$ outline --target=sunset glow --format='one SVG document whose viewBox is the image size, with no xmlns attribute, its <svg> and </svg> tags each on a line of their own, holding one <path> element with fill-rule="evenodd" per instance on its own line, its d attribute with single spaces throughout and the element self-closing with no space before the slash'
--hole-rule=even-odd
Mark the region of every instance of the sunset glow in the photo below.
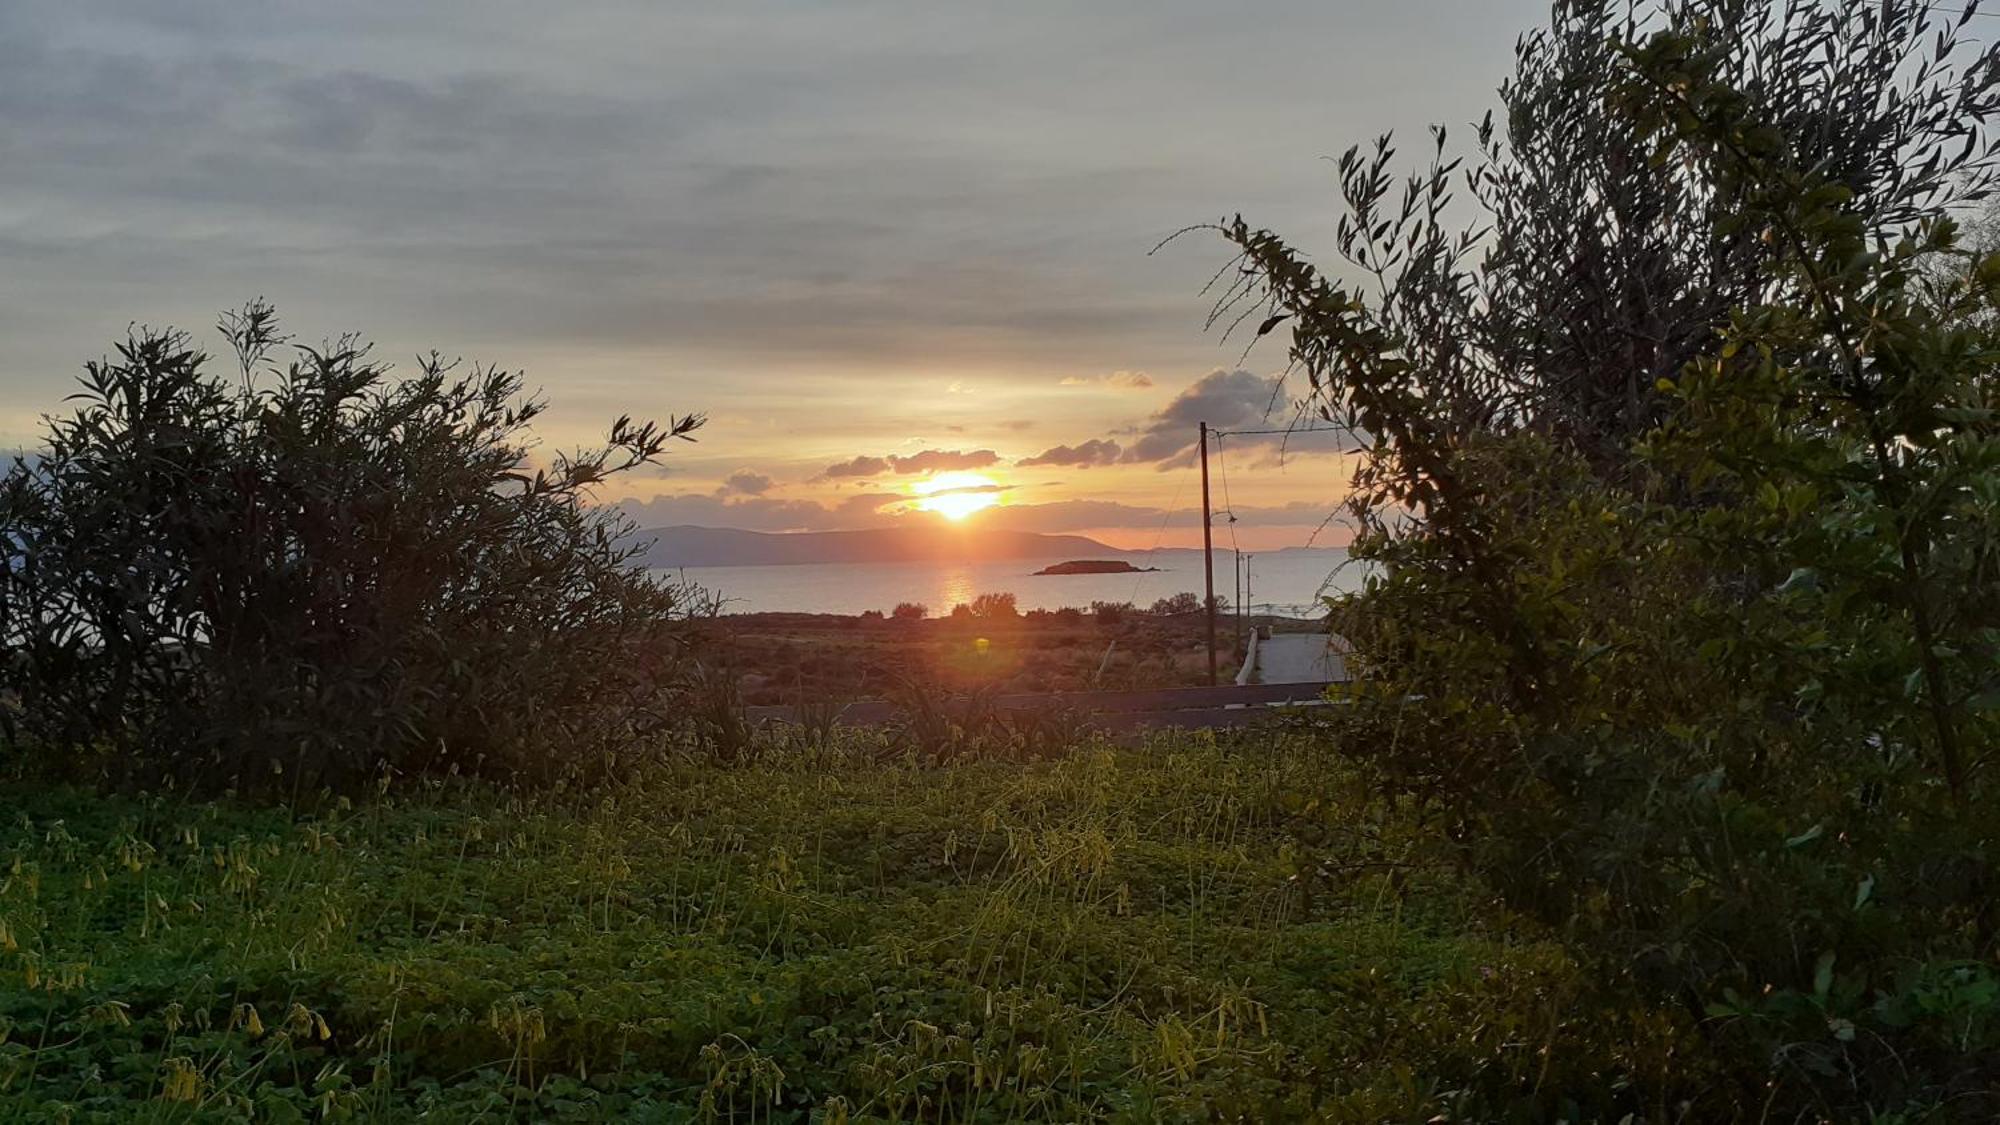
<svg viewBox="0 0 2000 1125">
<path fill-rule="evenodd" d="M 674 442 L 659 469 L 609 475 L 591 494 L 644 528 L 695 527 L 774 534 L 929 529 L 1081 536 L 1118 549 L 1201 546 L 1199 426 L 1221 433 L 1210 465 L 1230 547 L 1253 551 L 1345 542 L 1338 512 L 1354 468 L 1336 432 L 1287 436 L 1310 380 L 1281 382 L 1291 324 L 1257 343 L 1204 329 L 1205 284 L 1234 253 L 1213 231 L 1160 241 L 1186 225 L 1249 207 L 1266 225 L 1328 213 L 1324 165 L 1302 135 L 1335 147 L 1391 129 L 1412 135 L 1488 102 L 1522 28 L 1548 15 L 1547 0 L 1286 6 L 1282 20 L 1239 20 L 1214 5 L 686 5 L 610 0 L 581 17 L 562 5 L 511 5 L 468 40 L 461 5 L 326 5 L 246 23 L 215 19 L 207 6 L 0 0 L 0 86 L 9 156 L 0 237 L 34 241 L 34 267 L 0 274 L 0 462 L 37 447 L 107 325 L 179 326 L 218 359 L 233 350 L 210 330 L 217 315 L 272 287 L 285 333 L 312 341 L 359 329 L 402 377 L 431 349 L 525 373 L 525 389 L 548 391 L 532 467 L 603 442 L 607 421 L 704 415 L 698 443 Z M 104 230 L 147 231 L 143 279 L 105 255 Z M 123 168 L 177 168 L 174 191 L 101 172 L 99 152 L 119 151 Z M 1188 74 L 1247 61 L 1282 82 L 1193 82 Z M 1402 46 L 1422 44 L 1425 80 L 1406 90 Z M 213 259 L 216 229 L 245 238 L 227 269 Z M 1322 72 L 1353 84 L 1321 99 L 1300 96 Z M 417 230 L 429 270 L 411 270 L 404 233 Z M 282 260 L 282 288 L 256 279 Z"/>
<path fill-rule="evenodd" d="M 920 497 L 912 506 L 919 510 L 937 513 L 953 521 L 961 521 L 975 513 L 999 504 L 1001 486 L 991 478 L 979 473 L 954 471 L 942 473 L 911 486 L 912 493 Z"/>
</svg>

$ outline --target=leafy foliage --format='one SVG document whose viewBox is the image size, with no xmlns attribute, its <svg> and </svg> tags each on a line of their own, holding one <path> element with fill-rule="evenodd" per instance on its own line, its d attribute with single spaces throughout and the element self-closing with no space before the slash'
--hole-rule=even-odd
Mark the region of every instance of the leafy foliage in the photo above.
<svg viewBox="0 0 2000 1125">
<path fill-rule="evenodd" d="M 384 771 L 551 779 L 628 751 L 635 732 L 662 721 L 659 702 L 674 678 L 672 620 L 682 600 L 638 570 L 627 526 L 585 501 L 601 480 L 658 460 L 670 439 L 689 437 L 701 419 L 678 418 L 665 428 L 618 419 L 605 446 L 528 467 L 528 436 L 542 404 L 525 396 L 519 375 L 481 366 L 460 374 L 434 354 L 399 381 L 355 339 L 289 348 L 268 305 L 254 304 L 223 321 L 241 364 L 234 380 L 213 373 L 207 358 L 180 332 L 136 331 L 109 360 L 89 364 L 75 413 L 49 421 L 44 450 L 15 464 L 0 483 L 0 535 L 9 543 L 9 566 L 0 573 L 5 687 L 18 701 L 20 733 L 76 774 L 303 791 L 363 784 Z"/>
<path fill-rule="evenodd" d="M 2000 257 L 1960 247 L 1952 214 L 1992 194 L 1996 148 L 1984 126 L 2000 108 L 2000 53 L 1962 40 L 1967 21 L 1913 1 L 1770 5 L 1711 0 L 1645 6 L 1627 19 L 1610 3 L 1570 0 L 1522 48 L 1502 145 L 1489 125 L 1470 168 L 1444 154 L 1396 195 L 1389 142 L 1343 159 L 1340 249 L 1373 290 L 1338 286 L 1272 233 L 1226 224 L 1244 266 L 1221 311 L 1292 327 L 1292 355 L 1326 416 L 1352 426 L 1369 445 L 1355 483 L 1356 553 L 1381 565 L 1366 589 L 1335 610 L 1371 677 L 1341 743 L 1515 908 L 1561 928 L 1606 988 L 1682 1004 L 1729 1055 L 1745 1113 L 1841 1119 L 1886 1110 L 1972 1121 L 2000 1114 L 2000 916 L 1994 907 L 2000 810 L 1991 776 L 2000 631 L 1994 564 L 2000 541 L 1999 335 Z M 1467 201 L 1480 219 L 1454 227 Z"/>
<path fill-rule="evenodd" d="M 235 804 L 34 787 L 1 825 L 0 1117 L 7 1120 L 694 1121 L 1273 1121 L 1494 1120 L 1487 1108 L 1527 1092 L 1547 1105 L 1612 1106 L 1593 1092 L 1602 1075 L 1631 1076 L 1623 1099 L 1642 1106 L 1700 1097 L 1710 1066 L 1681 1016 L 1592 1009 L 1577 968 L 1553 941 L 1510 936 L 1448 872 L 1404 864 L 1415 842 L 1381 808 L 1353 800 L 1346 775 L 1308 738 L 1263 736 L 1235 745 L 1181 737 L 1126 751 L 1083 744 L 1055 761 L 970 760 L 931 770 L 859 742 L 811 750 L 770 748 L 735 767 L 665 759 L 587 797 L 492 793 L 457 784 L 399 785 L 366 806 L 303 816 Z M 1352 848 L 1299 850 L 1303 835 L 1356 840 Z"/>
</svg>

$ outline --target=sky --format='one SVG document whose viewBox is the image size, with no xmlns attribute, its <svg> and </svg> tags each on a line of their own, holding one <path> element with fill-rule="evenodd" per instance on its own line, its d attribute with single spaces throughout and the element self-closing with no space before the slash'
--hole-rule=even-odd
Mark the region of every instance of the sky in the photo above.
<svg viewBox="0 0 2000 1125">
<path fill-rule="evenodd" d="M 521 370 L 551 404 L 538 431 L 549 449 L 590 444 L 617 415 L 707 414 L 700 438 L 607 494 L 648 526 L 687 523 L 787 532 L 961 517 L 970 525 L 1088 534 L 1129 549 L 1199 542 L 1199 483 L 1190 453 L 1199 421 L 1236 431 L 1285 427 L 1301 388 L 1284 379 L 1282 334 L 1252 352 L 1205 329 L 1204 283 L 1229 257 L 1219 238 L 1197 233 L 1150 251 L 1174 230 L 1239 213 L 1326 257 L 1338 212 L 1330 156 L 1391 129 L 1419 151 L 1426 125 L 1471 123 L 1493 105 L 1519 33 L 1546 18 L 1546 0 L 852 2 L 295 2 L 5 0 L 0 18 L 0 447 L 31 448 L 78 372 L 135 324 L 183 326 L 216 351 L 216 314 L 262 295 L 303 340 L 360 332 L 403 369 L 429 349 Z M 1342 540 L 1334 515 L 1350 468 L 1334 434 L 1224 438 L 1213 491 L 1230 541 L 1257 550 Z"/>
</svg>

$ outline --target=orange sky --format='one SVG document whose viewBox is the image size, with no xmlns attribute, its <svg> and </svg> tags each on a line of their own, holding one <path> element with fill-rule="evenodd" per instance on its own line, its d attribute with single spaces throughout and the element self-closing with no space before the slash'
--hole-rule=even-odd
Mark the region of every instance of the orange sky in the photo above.
<svg viewBox="0 0 2000 1125">
<path fill-rule="evenodd" d="M 698 445 L 674 449 L 665 474 L 623 481 L 617 493 L 648 527 L 684 523 L 774 531 L 883 526 L 909 519 L 936 520 L 935 507 L 949 507 L 970 525 L 1084 535 L 1124 548 L 1200 545 L 1200 476 L 1195 451 L 1200 420 L 1230 431 L 1308 429 L 1290 434 L 1248 433 L 1216 437 L 1211 450 L 1211 494 L 1221 541 L 1256 550 L 1347 541 L 1341 524 L 1322 525 L 1337 508 L 1352 466 L 1333 432 L 1307 428 L 1278 378 L 1240 370 L 1212 372 L 1176 389 L 1131 370 L 1095 377 L 911 379 L 870 410 L 869 396 L 713 412 Z M 812 439 L 813 417 L 846 419 L 838 434 Z"/>
</svg>

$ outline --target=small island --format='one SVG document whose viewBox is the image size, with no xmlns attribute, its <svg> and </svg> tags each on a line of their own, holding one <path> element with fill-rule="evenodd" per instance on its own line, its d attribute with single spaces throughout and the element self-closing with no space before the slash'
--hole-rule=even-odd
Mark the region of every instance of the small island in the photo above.
<svg viewBox="0 0 2000 1125">
<path fill-rule="evenodd" d="M 1141 568 L 1124 561 L 1102 560 L 1080 560 L 1058 563 L 1035 572 L 1035 576 L 1137 573 L 1156 572 L 1159 568 L 1149 567 Z"/>
</svg>

